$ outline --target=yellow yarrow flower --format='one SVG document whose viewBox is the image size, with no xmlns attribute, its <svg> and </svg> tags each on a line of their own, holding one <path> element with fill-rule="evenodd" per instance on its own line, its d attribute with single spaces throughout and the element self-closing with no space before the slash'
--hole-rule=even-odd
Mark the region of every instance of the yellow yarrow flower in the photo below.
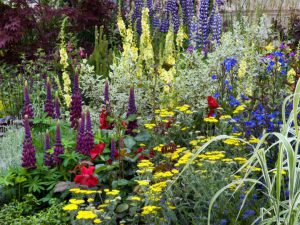
<svg viewBox="0 0 300 225">
<path fill-rule="evenodd" d="M 110 191 L 109 189 L 104 189 L 104 192 L 108 195 L 115 196 L 119 194 L 120 192 L 121 191 L 117 190 L 114 189 Z"/>
<path fill-rule="evenodd" d="M 130 198 L 130 200 L 135 201 L 141 201 L 141 198 L 137 196 L 134 196 Z"/>
<path fill-rule="evenodd" d="M 99 224 L 103 222 L 99 219 L 95 219 L 93 222 L 96 224 Z"/>
<path fill-rule="evenodd" d="M 142 209 L 142 216 L 148 215 L 151 214 L 156 214 L 161 207 L 156 206 L 152 206 L 151 205 L 147 206 L 144 206 Z"/>
<path fill-rule="evenodd" d="M 161 193 L 163 189 L 167 186 L 167 184 L 164 180 L 163 182 L 161 182 L 154 184 L 149 187 L 150 191 L 154 193 Z"/>
<path fill-rule="evenodd" d="M 205 119 L 204 117 L 204 122 L 213 123 L 218 123 L 219 122 L 218 119 L 217 119 L 213 117 L 206 117 Z"/>
<path fill-rule="evenodd" d="M 78 213 L 76 217 L 76 219 L 95 219 L 97 216 L 95 213 L 89 210 L 80 210 L 82 211 L 78 211 Z"/>
<path fill-rule="evenodd" d="M 78 209 L 78 205 L 76 204 L 67 204 L 69 205 L 65 205 L 63 208 L 64 211 L 70 211 L 77 210 Z"/>
<path fill-rule="evenodd" d="M 151 130 L 152 129 L 157 126 L 155 125 L 157 124 L 154 124 L 150 123 L 152 124 L 147 124 L 143 125 L 146 126 L 144 127 Z"/>
<path fill-rule="evenodd" d="M 85 201 L 80 199 L 71 199 L 68 201 L 72 204 L 76 204 L 77 205 L 85 203 Z"/>
</svg>

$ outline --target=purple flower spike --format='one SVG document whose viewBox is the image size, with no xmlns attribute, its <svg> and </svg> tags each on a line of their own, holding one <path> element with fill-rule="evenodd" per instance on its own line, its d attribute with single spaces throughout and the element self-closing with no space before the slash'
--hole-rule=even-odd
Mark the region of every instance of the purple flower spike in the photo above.
<svg viewBox="0 0 300 225">
<path fill-rule="evenodd" d="M 30 130 L 29 119 L 28 115 L 26 115 L 25 114 L 23 124 L 24 122 L 25 135 L 23 143 L 22 160 L 22 167 L 29 169 L 30 168 L 35 168 L 36 160 L 35 151 L 36 153 L 35 148 L 32 143 L 32 138 Z"/>
<path fill-rule="evenodd" d="M 46 100 L 44 106 L 44 112 L 46 112 L 49 117 L 54 118 L 54 106 L 52 96 L 51 84 L 49 78 L 47 78 L 46 89 L 47 91 L 46 96 Z"/>
<path fill-rule="evenodd" d="M 116 152 L 116 144 L 114 138 L 111 139 L 110 152 L 110 156 L 111 160 L 114 160 Z"/>
<path fill-rule="evenodd" d="M 61 164 L 62 160 L 60 157 L 60 155 L 64 153 L 64 149 L 62 145 L 61 138 L 61 133 L 60 124 L 58 120 L 56 127 L 56 141 L 54 145 L 54 147 L 53 160 L 54 164 L 58 165 Z"/>
<path fill-rule="evenodd" d="M 129 99 L 128 109 L 126 117 L 127 118 L 131 115 L 137 114 L 137 109 L 135 103 L 135 98 L 134 89 L 133 86 L 130 90 L 130 94 Z M 129 121 L 127 127 L 126 134 L 133 135 L 135 135 L 134 134 L 133 130 L 137 128 L 138 127 L 136 118 L 135 120 L 131 121 Z"/>
<path fill-rule="evenodd" d="M 109 84 L 107 80 L 105 81 L 104 94 L 104 103 L 105 105 L 109 105 L 110 100 L 109 99 Z"/>
<path fill-rule="evenodd" d="M 49 152 L 47 151 L 51 149 L 50 142 L 50 136 L 48 130 L 47 130 L 45 135 L 44 148 L 45 151 L 44 156 L 44 165 L 50 167 L 52 166 L 52 158 Z"/>
<path fill-rule="evenodd" d="M 28 89 L 28 84 L 26 80 L 24 90 L 24 103 L 23 111 L 22 113 L 24 119 L 25 115 L 29 116 L 28 117 L 28 119 L 33 119 L 34 117 L 34 111 L 31 103 L 30 102 L 29 92 Z"/>
<path fill-rule="evenodd" d="M 58 96 L 56 93 L 55 104 L 55 119 L 60 119 L 61 118 L 60 105 L 60 101 Z"/>
<path fill-rule="evenodd" d="M 78 121 L 81 116 L 82 110 L 82 100 L 79 88 L 78 76 L 79 75 L 75 74 L 74 79 L 74 85 L 71 99 L 70 118 L 71 123 L 71 127 L 77 129 L 78 125 Z"/>
<path fill-rule="evenodd" d="M 88 155 L 90 155 L 90 151 L 94 148 L 94 137 L 92 129 L 90 113 L 88 109 L 87 111 L 86 116 L 86 128 L 84 142 L 84 147 L 83 154 Z"/>
<path fill-rule="evenodd" d="M 78 152 L 83 154 L 84 153 L 85 143 L 85 115 L 83 112 L 82 115 L 80 119 L 79 120 L 79 128 L 77 134 L 77 142 L 76 149 Z"/>
</svg>

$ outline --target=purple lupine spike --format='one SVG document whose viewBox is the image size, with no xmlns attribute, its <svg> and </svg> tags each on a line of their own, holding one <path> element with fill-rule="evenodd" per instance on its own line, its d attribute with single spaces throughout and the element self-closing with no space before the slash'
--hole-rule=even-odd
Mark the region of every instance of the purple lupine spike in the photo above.
<svg viewBox="0 0 300 225">
<path fill-rule="evenodd" d="M 60 105 L 60 101 L 58 95 L 59 94 L 56 94 L 55 101 L 55 119 L 60 119 L 61 118 Z"/>
<path fill-rule="evenodd" d="M 79 120 L 79 128 L 77 134 L 77 142 L 76 149 L 78 152 L 83 154 L 84 153 L 85 143 L 85 115 L 83 112 L 82 115 L 80 119 Z"/>
<path fill-rule="evenodd" d="M 216 39 L 218 44 L 222 43 L 221 42 L 222 25 L 222 17 L 220 13 L 219 13 L 215 16 L 217 16 L 217 37 Z"/>
<path fill-rule="evenodd" d="M 86 126 L 84 138 L 84 148 L 82 153 L 86 155 L 90 155 L 90 151 L 94 148 L 94 137 L 92 129 L 91 119 L 89 110 L 87 110 L 86 115 Z"/>
<path fill-rule="evenodd" d="M 52 96 L 51 84 L 49 78 L 47 78 L 46 87 L 46 98 L 44 106 L 44 111 L 49 117 L 54 118 L 54 106 Z"/>
<path fill-rule="evenodd" d="M 109 96 L 109 85 L 108 80 L 105 81 L 104 94 L 104 104 L 107 105 L 108 105 L 110 101 Z"/>
<path fill-rule="evenodd" d="M 113 160 L 114 160 L 116 151 L 116 143 L 114 138 L 111 139 L 110 150 L 110 159 Z"/>
<path fill-rule="evenodd" d="M 168 32 L 169 28 L 169 15 L 167 15 L 166 18 L 162 19 L 160 27 L 160 32 L 164 32 L 164 33 Z"/>
<path fill-rule="evenodd" d="M 141 24 L 142 10 L 144 3 L 143 5 L 143 0 L 135 0 L 134 3 L 135 7 L 134 12 L 132 16 L 132 23 L 136 28 L 137 33 L 138 33 L 140 36 L 142 31 Z"/>
<path fill-rule="evenodd" d="M 147 0 L 146 3 L 146 5 L 149 10 L 149 18 L 152 18 L 153 16 L 153 0 Z"/>
<path fill-rule="evenodd" d="M 75 74 L 74 79 L 74 83 L 73 90 L 71 98 L 70 117 L 71 127 L 77 129 L 78 125 L 78 121 L 81 116 L 82 110 L 82 98 L 80 92 L 78 78 L 78 74 Z"/>
<path fill-rule="evenodd" d="M 64 149 L 62 145 L 61 138 L 61 132 L 60 123 L 58 120 L 56 127 L 56 141 L 54 145 L 53 162 L 53 163 L 57 165 L 61 164 L 62 160 L 60 157 L 60 155 L 64 153 Z"/>
<path fill-rule="evenodd" d="M 44 165 L 50 167 L 52 166 L 52 159 L 51 155 L 48 150 L 52 149 L 51 148 L 50 143 L 50 136 L 48 130 L 46 130 L 45 138 L 44 143 L 44 151 L 45 149 L 44 158 Z"/>
<path fill-rule="evenodd" d="M 193 0 L 181 0 L 181 5 L 183 13 L 185 25 L 186 23 L 189 27 L 192 20 L 195 13 L 194 12 L 194 5 Z"/>
<path fill-rule="evenodd" d="M 30 130 L 29 119 L 28 115 L 25 115 L 24 118 L 23 122 L 25 133 L 23 144 L 22 159 L 22 167 L 29 169 L 31 168 L 35 168 L 36 166 L 36 158 L 35 154 L 36 152 L 32 142 L 32 138 Z"/>
<path fill-rule="evenodd" d="M 25 115 L 27 115 L 29 119 L 33 119 L 34 117 L 34 112 L 31 102 L 30 104 L 30 99 L 29 94 L 28 85 L 27 81 L 25 81 L 24 92 L 24 103 L 23 111 L 22 113 L 24 119 Z"/>
<path fill-rule="evenodd" d="M 152 25 L 152 30 L 155 31 L 160 28 L 160 15 L 161 9 L 160 2 L 156 2 L 153 12 Z"/>
<path fill-rule="evenodd" d="M 202 46 L 206 41 L 208 37 L 209 33 L 209 29 L 208 25 L 209 21 L 209 11 L 208 13 L 209 7 L 209 0 L 201 0 L 200 9 L 199 26 L 198 32 L 201 38 L 198 41 L 198 47 Z"/>
<path fill-rule="evenodd" d="M 197 35 L 198 25 L 196 21 L 196 17 L 194 17 L 191 21 L 189 25 L 190 25 L 189 28 L 189 46 L 193 46 L 193 50 L 196 46 L 197 38 Z"/>
<path fill-rule="evenodd" d="M 129 98 L 128 109 L 126 117 L 127 118 L 131 115 L 137 114 L 137 109 L 135 103 L 135 99 L 134 88 L 132 87 L 131 86 Z M 131 121 L 128 122 L 127 128 L 125 133 L 130 135 L 134 135 L 135 132 L 132 130 L 134 130 L 138 127 L 136 118 L 135 120 Z"/>
<path fill-rule="evenodd" d="M 179 11 L 178 8 L 176 1 L 177 0 L 169 0 L 167 3 L 166 8 L 168 12 L 169 12 L 172 17 L 173 26 L 175 34 L 178 30 L 180 25 L 180 18 L 178 12 Z"/>
<path fill-rule="evenodd" d="M 217 5 L 220 6 L 224 4 L 224 1 L 222 0 L 216 0 Z"/>
</svg>

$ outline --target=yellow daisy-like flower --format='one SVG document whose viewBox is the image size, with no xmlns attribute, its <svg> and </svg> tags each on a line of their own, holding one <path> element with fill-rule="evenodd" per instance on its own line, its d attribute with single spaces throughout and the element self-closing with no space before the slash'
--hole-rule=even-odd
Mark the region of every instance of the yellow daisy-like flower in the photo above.
<svg viewBox="0 0 300 225">
<path fill-rule="evenodd" d="M 151 214 L 156 214 L 161 207 L 156 206 L 152 206 L 151 205 L 147 206 L 144 206 L 142 209 L 142 216 L 148 215 Z"/>
<path fill-rule="evenodd" d="M 115 196 L 119 194 L 121 192 L 118 190 L 114 189 L 110 191 L 109 189 L 104 189 L 105 193 L 108 195 Z"/>
<path fill-rule="evenodd" d="M 219 122 L 218 119 L 217 119 L 213 117 L 206 117 L 208 118 L 204 118 L 204 122 L 213 123 L 218 123 Z"/>
<path fill-rule="evenodd" d="M 273 51 L 275 49 L 271 41 L 269 44 L 270 45 L 265 46 L 265 49 L 268 51 Z"/>
<path fill-rule="evenodd" d="M 70 211 L 77 210 L 78 209 L 78 205 L 74 204 L 68 204 L 69 205 L 65 205 L 63 208 L 64 211 Z"/>
<path fill-rule="evenodd" d="M 139 184 L 137 185 L 144 186 L 148 186 L 150 182 L 149 180 L 137 180 L 135 181 Z"/>
<path fill-rule="evenodd" d="M 82 204 L 86 201 L 78 199 L 77 199 L 71 199 L 68 201 L 72 204 L 76 204 L 77 205 Z"/>
<path fill-rule="evenodd" d="M 134 196 L 130 198 L 130 200 L 135 201 L 141 201 L 141 198 L 137 196 Z"/>
<path fill-rule="evenodd" d="M 103 222 L 99 219 L 95 219 L 93 222 L 96 224 L 99 224 Z"/>
<path fill-rule="evenodd" d="M 88 203 L 94 202 L 94 199 L 93 198 L 89 198 L 88 197 L 87 202 L 90 202 Z"/>
<path fill-rule="evenodd" d="M 88 210 L 80 210 L 82 211 L 78 211 L 78 213 L 76 217 L 76 219 L 94 219 L 98 216 L 92 211 Z"/>
</svg>

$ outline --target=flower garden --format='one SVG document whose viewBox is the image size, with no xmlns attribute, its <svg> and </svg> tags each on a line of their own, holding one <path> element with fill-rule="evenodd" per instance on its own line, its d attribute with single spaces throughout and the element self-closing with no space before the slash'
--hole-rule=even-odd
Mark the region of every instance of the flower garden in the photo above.
<svg viewBox="0 0 300 225">
<path fill-rule="evenodd" d="M 278 17 L 271 19 L 258 9 L 253 16 L 243 15 L 243 8 L 239 9 L 234 17 L 228 17 L 227 10 L 232 1 L 218 0 L 187 0 L 53 1 L 41 1 L 12 0 L 0 2 L 0 225 L 42 225 L 75 224 L 132 225 L 136 224 L 181 225 L 199 224 L 226 225 L 276 224 L 295 225 L 300 224 L 300 115 L 300 17 L 296 7 L 286 23 Z"/>
</svg>

